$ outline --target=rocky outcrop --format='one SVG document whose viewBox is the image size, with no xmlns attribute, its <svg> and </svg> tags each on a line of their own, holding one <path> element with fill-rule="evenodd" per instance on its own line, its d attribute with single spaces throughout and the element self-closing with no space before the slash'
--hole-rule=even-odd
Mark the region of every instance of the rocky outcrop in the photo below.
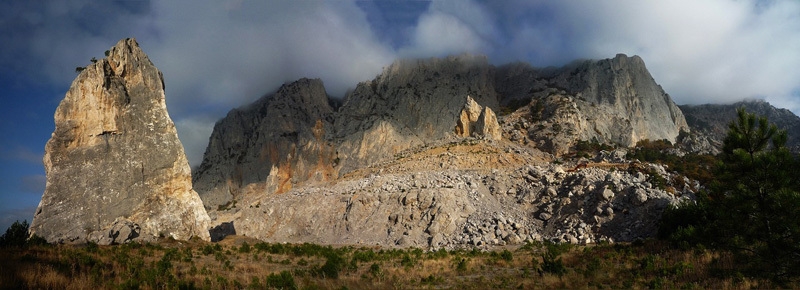
<svg viewBox="0 0 800 290">
<path fill-rule="evenodd" d="M 236 202 L 247 194 L 268 194 L 285 192 L 298 183 L 309 181 L 328 181 L 337 176 L 334 166 L 337 151 L 326 141 L 332 127 L 333 109 L 330 105 L 322 82 L 318 79 L 302 79 L 295 82 L 284 85 L 273 94 L 264 97 L 248 106 L 230 111 L 227 116 L 215 125 L 202 163 L 196 171 L 194 178 L 194 185 L 213 219 L 218 211 L 236 210 Z"/>
<path fill-rule="evenodd" d="M 512 133 L 509 138 L 533 145 L 558 155 L 565 153 L 579 140 L 601 142 L 629 147 L 644 139 L 657 140 L 665 139 L 674 142 L 681 131 L 689 131 L 688 126 L 681 111 L 649 74 L 642 59 L 637 56 L 630 57 L 620 54 L 614 58 L 596 61 L 580 61 L 559 69 L 550 68 L 539 70 L 517 64 L 498 69 L 497 86 L 504 87 L 503 103 L 510 106 L 530 101 L 505 120 L 505 130 Z"/>
<path fill-rule="evenodd" d="M 162 75 L 142 51 L 134 39 L 125 39 L 109 50 L 108 56 L 86 67 L 74 81 L 55 113 L 55 130 L 45 149 L 44 163 L 47 176 L 46 189 L 36 212 L 30 229 L 31 233 L 42 237 L 51 242 L 67 243 L 96 242 L 104 244 L 125 242 L 132 240 L 151 240 L 161 236 L 184 240 L 194 237 L 209 240 L 209 219 L 197 194 L 192 188 L 190 169 L 173 123 L 167 114 Z"/>
<path fill-rule="evenodd" d="M 776 108 L 764 100 L 752 100 L 728 104 L 684 105 L 680 106 L 691 129 L 692 134 L 687 135 L 685 139 L 681 141 L 681 145 L 686 151 L 698 153 L 716 154 L 721 152 L 723 141 L 727 133 L 729 123 L 735 121 L 737 115 L 736 110 L 741 107 L 745 108 L 747 112 L 766 117 L 779 128 L 788 132 L 787 146 L 795 152 L 800 152 L 800 118 L 789 110 Z"/>
<path fill-rule="evenodd" d="M 286 192 L 294 186 L 311 182 L 326 182 L 354 170 L 389 159 L 401 151 L 451 136 L 466 96 L 471 95 L 482 104 L 475 122 L 470 126 L 490 138 L 500 139 L 500 135 L 496 117 L 489 107 L 497 106 L 492 81 L 492 69 L 485 57 L 464 55 L 457 57 L 412 61 L 398 61 L 373 80 L 359 84 L 335 113 L 321 81 L 304 79 L 283 86 L 275 93 L 265 97 L 246 107 L 233 110 L 223 119 L 216 124 L 202 163 L 195 173 L 194 184 L 215 224 L 236 220 L 242 200 L 249 200 L 248 195 L 258 196 Z"/>
<path fill-rule="evenodd" d="M 462 137 L 479 137 L 491 140 L 500 140 L 502 137 L 502 133 L 495 114 L 488 106 L 486 107 L 481 106 L 474 101 L 471 97 L 467 96 L 466 102 L 462 110 L 456 123 L 455 132 L 456 135 Z"/>
<path fill-rule="evenodd" d="M 497 109 L 498 104 L 493 82 L 493 69 L 485 56 L 462 55 L 440 59 L 436 58 L 423 60 L 401 60 L 392 64 L 373 80 L 360 83 L 353 92 L 347 95 L 344 103 L 337 113 L 334 124 L 335 141 L 341 162 L 341 173 L 345 173 L 383 161 L 404 150 L 423 145 L 434 140 L 441 139 L 452 134 L 464 104 L 464 96 L 471 96 L 479 105 Z"/>
</svg>

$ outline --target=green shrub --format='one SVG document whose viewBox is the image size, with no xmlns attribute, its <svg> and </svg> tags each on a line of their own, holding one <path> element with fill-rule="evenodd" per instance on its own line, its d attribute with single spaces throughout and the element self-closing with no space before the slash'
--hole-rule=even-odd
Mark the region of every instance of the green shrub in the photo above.
<svg viewBox="0 0 800 290">
<path fill-rule="evenodd" d="M 570 249 L 570 244 L 557 244 L 549 242 L 545 242 L 546 250 L 542 255 L 543 261 L 541 267 L 541 272 L 557 275 L 560 277 L 567 273 L 567 269 L 565 265 L 564 265 L 561 257 L 558 256 Z"/>
<path fill-rule="evenodd" d="M 0 238 L 0 247 L 22 247 L 27 244 L 28 234 L 29 225 L 25 219 L 21 224 L 18 220 L 12 224 Z"/>
<path fill-rule="evenodd" d="M 377 263 L 373 263 L 370 267 L 369 271 L 372 276 L 377 278 L 377 277 L 381 276 L 382 272 L 379 264 Z"/>
<path fill-rule="evenodd" d="M 468 262 L 467 259 L 463 258 L 460 258 L 456 264 L 456 271 L 460 272 L 464 272 L 467 271 Z"/>
<path fill-rule="evenodd" d="M 414 259 L 408 254 L 404 254 L 402 257 L 401 261 L 401 265 L 404 267 L 408 268 L 413 267 L 416 263 L 415 259 Z"/>
<path fill-rule="evenodd" d="M 513 259 L 513 254 L 509 251 L 506 249 L 504 249 L 500 254 L 500 258 L 508 262 L 511 262 Z"/>
<path fill-rule="evenodd" d="M 345 261 L 341 254 L 335 252 L 329 253 L 326 258 L 326 262 L 322 265 L 318 271 L 318 274 L 323 277 L 328 278 L 338 279 L 340 272 L 344 269 L 345 265 Z"/>
<path fill-rule="evenodd" d="M 278 289 L 297 289 L 297 285 L 292 274 L 288 271 L 282 271 L 278 274 L 273 273 L 267 276 L 265 282 L 267 287 Z"/>
<path fill-rule="evenodd" d="M 251 249 L 250 245 L 246 242 L 244 242 L 240 247 L 238 251 L 240 253 L 250 253 Z"/>
</svg>

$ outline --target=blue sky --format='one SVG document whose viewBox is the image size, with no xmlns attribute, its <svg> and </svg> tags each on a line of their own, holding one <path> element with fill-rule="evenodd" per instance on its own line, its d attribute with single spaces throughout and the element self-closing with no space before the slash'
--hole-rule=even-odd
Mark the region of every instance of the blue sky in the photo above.
<svg viewBox="0 0 800 290">
<path fill-rule="evenodd" d="M 539 66 L 562 65 L 572 60 L 608 58 L 620 53 L 642 56 L 656 81 L 680 104 L 728 103 L 747 98 L 763 98 L 777 106 L 800 112 L 800 0 L 704 0 L 647 1 L 629 0 L 602 1 L 586 0 L 544 1 L 533 0 L 363 1 L 335 0 L 259 1 L 237 0 L 157 1 L 135 0 L 113 1 L 67 0 L 17 1 L 0 1 L 0 141 L 0 228 L 4 229 L 15 220 L 31 219 L 46 184 L 41 160 L 45 143 L 53 130 L 53 113 L 75 76 L 75 67 L 84 66 L 124 37 L 135 37 L 157 67 L 164 73 L 168 108 L 193 166 L 199 163 L 215 121 L 224 116 L 230 109 L 246 104 L 288 82 L 303 77 L 322 78 L 330 95 L 341 96 L 360 81 L 371 79 L 396 58 L 437 57 L 467 52 L 487 55 L 495 65 L 520 60 Z"/>
</svg>

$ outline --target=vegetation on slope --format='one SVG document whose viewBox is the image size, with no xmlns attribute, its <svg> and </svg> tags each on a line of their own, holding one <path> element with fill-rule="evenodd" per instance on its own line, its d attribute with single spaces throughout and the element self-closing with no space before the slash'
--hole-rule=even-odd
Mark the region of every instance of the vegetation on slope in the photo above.
<svg viewBox="0 0 800 290">
<path fill-rule="evenodd" d="M 782 283 L 796 281 L 800 276 L 800 186 L 799 159 L 786 148 L 787 132 L 779 130 L 764 117 L 759 118 L 739 108 L 737 121 L 731 123 L 715 171 L 715 178 L 706 192 L 699 195 L 696 202 L 670 209 L 664 214 L 660 236 L 682 247 L 706 247 L 733 253 L 736 263 L 743 265 L 742 271 L 749 276 L 769 278 Z"/>
</svg>

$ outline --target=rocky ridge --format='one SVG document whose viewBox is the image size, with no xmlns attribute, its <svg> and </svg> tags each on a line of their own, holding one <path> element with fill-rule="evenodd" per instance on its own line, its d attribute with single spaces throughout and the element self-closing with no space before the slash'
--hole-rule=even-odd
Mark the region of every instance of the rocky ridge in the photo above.
<svg viewBox="0 0 800 290">
<path fill-rule="evenodd" d="M 643 139 L 667 139 L 673 141 L 687 125 L 679 109 L 652 79 L 640 58 L 621 55 L 609 60 L 580 62 L 561 69 L 535 69 L 524 66 L 494 68 L 484 57 L 466 55 L 439 59 L 397 61 L 373 80 L 360 83 L 335 111 L 326 102 L 323 86 L 303 80 L 285 85 L 277 93 L 263 98 L 247 108 L 234 110 L 216 125 L 203 163 L 195 178 L 195 185 L 219 228 L 219 236 L 236 233 L 269 241 L 440 247 L 492 246 L 544 239 L 588 244 L 601 240 L 628 241 L 653 235 L 657 218 L 666 206 L 691 197 L 698 185 L 688 180 L 671 185 L 672 180 L 682 179 L 659 165 L 638 163 L 624 159 L 625 153 L 602 153 L 595 162 L 574 160 L 558 166 L 552 164 L 580 139 L 630 146 Z M 281 166 L 261 153 L 277 144 L 289 148 L 308 145 L 332 154 L 309 155 L 322 166 Z M 314 102 L 304 102 L 284 90 L 291 87 L 296 92 L 314 91 Z M 296 125 L 275 137 L 274 125 L 263 120 Z M 290 176 L 283 187 L 274 187 L 275 176 Z M 234 173 L 241 171 L 247 182 L 231 182 Z M 216 199 L 214 190 L 222 183 L 224 199 Z M 654 186 L 651 180 L 667 180 L 669 185 Z M 319 123 L 325 139 L 312 133 Z M 497 117 L 494 111 L 510 109 L 510 113 Z M 268 109 L 283 103 L 282 110 Z M 324 114 L 308 113 L 314 110 L 324 110 Z"/>
<path fill-rule="evenodd" d="M 630 147 L 642 140 L 667 140 L 674 143 L 681 131 L 690 130 L 680 109 L 654 80 L 647 70 L 643 60 L 637 56 L 630 57 L 620 54 L 612 59 L 593 61 L 578 61 L 562 68 L 537 69 L 521 64 L 513 64 L 498 68 L 496 86 L 503 89 L 505 105 L 523 104 L 523 110 L 516 110 L 503 126 L 508 138 L 526 144 L 530 142 L 546 151 L 559 155 L 566 153 L 579 140 L 613 144 Z"/>
<path fill-rule="evenodd" d="M 47 176 L 46 188 L 31 225 L 30 232 L 44 238 L 49 242 L 68 243 L 95 242 L 105 244 L 154 240 L 160 236 L 184 240 L 194 237 L 209 240 L 208 226 L 210 220 L 197 193 L 192 188 L 190 169 L 173 123 L 167 113 L 162 75 L 140 48 L 134 39 L 123 39 L 109 50 L 107 56 L 86 67 L 74 81 L 55 113 L 55 130 L 46 145 L 44 163 Z"/>
<path fill-rule="evenodd" d="M 492 140 L 500 140 L 502 137 L 502 132 L 499 126 L 497 118 L 494 112 L 491 108 L 481 106 L 470 97 L 468 95 L 466 102 L 462 110 L 456 123 L 455 131 L 455 135 L 461 137 L 480 137 Z"/>
<path fill-rule="evenodd" d="M 800 135 L 794 132 L 800 132 L 800 117 L 785 109 L 779 109 L 762 100 L 753 100 L 727 104 L 684 105 L 680 106 L 691 129 L 692 134 L 687 135 L 685 139 L 680 142 L 685 151 L 713 154 L 720 153 L 728 128 L 728 124 L 736 119 L 736 110 L 742 106 L 749 112 L 761 116 L 765 116 L 780 128 L 790 133 L 786 145 L 795 152 L 800 152 Z"/>
<path fill-rule="evenodd" d="M 470 96 L 477 104 L 491 108 L 497 108 L 498 104 L 493 82 L 494 70 L 485 56 L 461 55 L 441 59 L 415 60 L 401 60 L 392 64 L 373 80 L 358 84 L 353 92 L 346 96 L 344 103 L 335 116 L 333 141 L 336 145 L 340 161 L 340 173 L 344 173 L 374 164 L 402 151 L 428 143 L 452 135 L 467 97 Z"/>
</svg>

